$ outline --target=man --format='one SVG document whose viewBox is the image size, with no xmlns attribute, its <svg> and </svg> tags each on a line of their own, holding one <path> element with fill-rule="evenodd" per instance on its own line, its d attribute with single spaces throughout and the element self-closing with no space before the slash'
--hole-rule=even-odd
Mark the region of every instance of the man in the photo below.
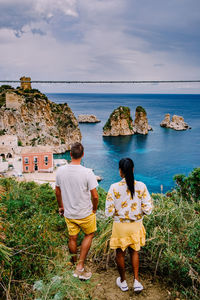
<svg viewBox="0 0 200 300">
<path fill-rule="evenodd" d="M 75 270 L 72 276 L 87 280 L 92 276 L 92 272 L 87 272 L 84 267 L 84 263 L 92 242 L 93 237 L 96 230 L 96 213 L 98 202 L 98 194 L 96 188 L 98 185 L 96 178 L 92 170 L 84 167 L 81 164 L 81 160 L 84 155 L 84 149 L 82 144 L 78 142 L 72 145 L 70 153 L 71 157 L 71 163 L 59 168 L 56 177 L 56 196 L 59 208 L 59 214 L 64 215 L 69 233 L 69 250 L 72 255 L 72 259 L 74 263 L 77 261 L 77 236 L 81 228 L 85 234 L 85 235 L 81 245 L 80 257 Z"/>
</svg>

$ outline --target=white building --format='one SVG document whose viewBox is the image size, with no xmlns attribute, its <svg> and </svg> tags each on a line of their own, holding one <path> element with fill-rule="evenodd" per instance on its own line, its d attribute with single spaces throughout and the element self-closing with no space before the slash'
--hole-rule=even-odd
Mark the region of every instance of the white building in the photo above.
<svg viewBox="0 0 200 300">
<path fill-rule="evenodd" d="M 18 139 L 16 135 L 3 135 L 1 136 L 0 137 L 0 148 L 1 146 L 4 147 L 10 147 L 14 149 L 14 148 L 18 147 Z"/>
<path fill-rule="evenodd" d="M 0 172 L 3 173 L 8 171 L 8 162 L 0 162 Z"/>
</svg>

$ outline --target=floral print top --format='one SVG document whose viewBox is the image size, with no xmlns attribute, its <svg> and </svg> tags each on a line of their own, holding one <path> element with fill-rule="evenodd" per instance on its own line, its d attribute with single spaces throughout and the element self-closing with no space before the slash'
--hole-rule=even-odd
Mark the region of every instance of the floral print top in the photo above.
<svg viewBox="0 0 200 300">
<path fill-rule="evenodd" d="M 153 207 L 152 199 L 144 183 L 137 181 L 134 182 L 135 186 L 135 193 L 132 200 L 130 191 L 129 191 L 124 177 L 120 182 L 115 183 L 111 185 L 107 195 L 106 202 L 106 207 L 105 212 L 106 216 L 114 216 L 114 222 L 127 222 L 138 221 L 142 220 L 144 215 L 148 215 L 151 214 Z"/>
</svg>

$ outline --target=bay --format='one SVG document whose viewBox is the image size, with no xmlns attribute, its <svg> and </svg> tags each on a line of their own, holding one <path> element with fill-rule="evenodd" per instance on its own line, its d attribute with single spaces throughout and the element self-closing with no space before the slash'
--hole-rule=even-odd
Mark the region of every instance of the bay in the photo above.
<svg viewBox="0 0 200 300">
<path fill-rule="evenodd" d="M 118 169 L 118 163 L 121 158 L 125 157 L 129 157 L 133 159 L 135 166 L 135 176 L 136 180 L 143 181 L 147 186 L 150 192 L 160 192 L 162 184 L 164 193 L 169 190 L 174 186 L 173 177 L 176 174 L 183 174 L 187 175 L 194 168 L 200 166 L 200 95 L 166 94 L 86 94 L 52 93 L 47 95 L 49 99 L 57 103 L 68 103 L 76 117 L 80 114 L 95 114 L 101 121 L 101 123 L 93 124 L 79 124 L 82 135 L 82 142 L 85 148 L 85 155 L 82 163 L 87 167 L 94 169 L 95 174 L 100 175 L 103 179 L 100 185 L 107 190 L 112 183 L 120 180 Z M 102 137 L 102 129 L 112 111 L 120 105 L 127 106 L 131 109 L 132 118 L 134 119 L 135 110 L 138 105 L 143 106 L 147 112 L 148 122 L 154 129 L 147 136 L 137 135 L 121 137 Z M 185 120 L 193 129 L 184 131 L 175 131 L 171 129 L 165 129 L 160 127 L 160 123 L 163 119 L 166 113 L 174 114 L 183 116 Z"/>
</svg>

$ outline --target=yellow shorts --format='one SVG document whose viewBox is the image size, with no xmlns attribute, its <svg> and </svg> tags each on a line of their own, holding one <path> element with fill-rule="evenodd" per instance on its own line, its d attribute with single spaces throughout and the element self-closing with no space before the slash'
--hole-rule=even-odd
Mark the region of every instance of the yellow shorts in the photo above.
<svg viewBox="0 0 200 300">
<path fill-rule="evenodd" d="M 65 219 L 67 226 L 69 234 L 70 235 L 76 235 L 80 232 L 81 228 L 82 230 L 85 234 L 90 234 L 96 231 L 97 230 L 96 223 L 96 214 L 92 213 L 92 214 L 82 219 L 70 219 L 65 217 Z"/>
</svg>

